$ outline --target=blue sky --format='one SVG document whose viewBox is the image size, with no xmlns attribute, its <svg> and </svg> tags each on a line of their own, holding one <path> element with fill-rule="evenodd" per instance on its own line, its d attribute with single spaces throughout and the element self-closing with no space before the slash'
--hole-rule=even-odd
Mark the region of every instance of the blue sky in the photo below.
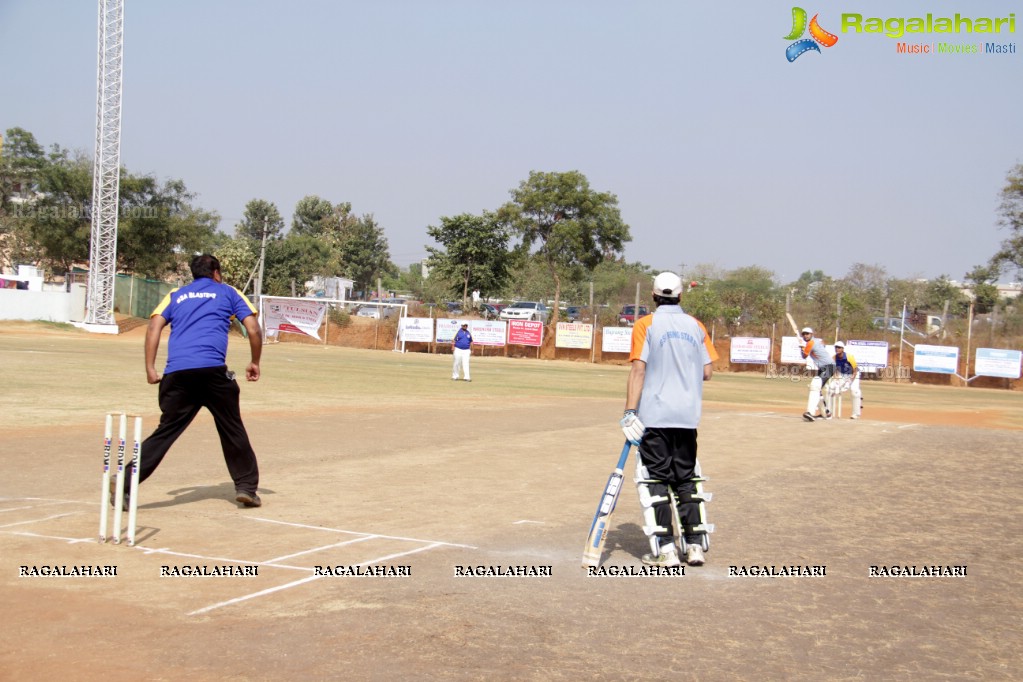
<svg viewBox="0 0 1023 682">
<path fill-rule="evenodd" d="M 221 214 L 221 229 L 231 233 L 250 198 L 273 200 L 288 223 L 298 199 L 311 193 L 374 215 L 388 237 L 393 261 L 403 266 L 425 257 L 426 228 L 445 216 L 498 208 L 531 170 L 584 172 L 594 189 L 613 192 L 633 236 L 625 257 L 661 269 L 763 266 L 785 283 L 814 268 L 840 278 L 854 262 L 880 266 L 896 277 L 949 275 L 955 279 L 990 257 L 1007 233 L 997 226 L 999 195 L 1008 171 L 1023 160 L 1023 10 L 1016 31 L 993 39 L 1017 45 L 1015 55 L 899 55 L 891 37 L 840 32 L 842 13 L 882 17 L 943 16 L 1004 17 L 1021 7 L 1008 2 L 829 2 L 802 6 L 840 39 L 836 46 L 786 62 L 792 3 L 769 0 L 757 3 L 613 2 L 598 0 L 396 0 L 329 1 L 126 0 L 121 162 L 133 172 L 184 180 L 201 206 Z M 5 66 L 0 102 L 0 128 L 26 127 L 42 142 L 94 152 L 97 3 L 48 0 L 0 0 L 0 59 Z M 981 34 L 944 35 L 946 42 L 978 43 Z M 932 43 L 944 37 L 924 34 L 902 40 Z"/>
</svg>

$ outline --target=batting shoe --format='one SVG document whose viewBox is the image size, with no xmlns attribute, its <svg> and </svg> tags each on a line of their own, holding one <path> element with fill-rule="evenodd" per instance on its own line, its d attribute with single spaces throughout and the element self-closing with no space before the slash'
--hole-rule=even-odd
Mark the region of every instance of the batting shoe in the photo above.
<svg viewBox="0 0 1023 682">
<path fill-rule="evenodd" d="M 110 504 L 112 508 L 116 508 L 116 479 L 111 478 L 109 490 L 110 492 Z M 130 489 L 125 489 L 123 493 L 122 505 L 122 511 L 129 511 L 130 505 Z M 126 480 L 125 482 L 126 488 L 129 487 Z"/>
<path fill-rule="evenodd" d="M 814 416 L 808 411 L 803 413 L 802 418 L 806 421 L 810 422 L 814 422 L 815 420 Z"/>
<path fill-rule="evenodd" d="M 686 563 L 691 566 L 702 566 L 705 562 L 705 557 L 702 547 L 698 544 L 687 544 L 686 553 Z"/>
<path fill-rule="evenodd" d="M 657 555 L 651 554 L 644 554 L 641 560 L 644 565 L 652 566 L 673 567 L 682 565 L 675 550 L 671 550 Z"/>
<path fill-rule="evenodd" d="M 261 500 L 256 492 L 248 492 L 240 490 L 236 490 L 236 501 L 247 507 L 261 507 Z"/>
<path fill-rule="evenodd" d="M 857 420 L 860 418 L 860 415 L 856 414 L 852 414 L 854 415 L 851 415 L 850 419 Z"/>
</svg>

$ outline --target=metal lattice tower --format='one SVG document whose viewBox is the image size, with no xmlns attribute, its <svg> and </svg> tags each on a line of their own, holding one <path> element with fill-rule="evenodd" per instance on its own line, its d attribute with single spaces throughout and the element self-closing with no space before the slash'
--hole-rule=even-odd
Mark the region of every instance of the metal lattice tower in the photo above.
<svg viewBox="0 0 1023 682">
<path fill-rule="evenodd" d="M 118 219 L 122 88 L 123 0 L 99 0 L 98 40 L 97 130 L 93 178 L 93 196 L 86 326 L 95 325 L 93 331 L 108 331 L 111 325 L 116 334 L 116 325 L 113 313 Z"/>
</svg>

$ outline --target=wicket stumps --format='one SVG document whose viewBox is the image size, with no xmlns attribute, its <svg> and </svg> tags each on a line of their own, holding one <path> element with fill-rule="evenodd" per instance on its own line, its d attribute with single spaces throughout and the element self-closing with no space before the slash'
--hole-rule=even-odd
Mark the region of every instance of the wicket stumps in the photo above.
<svg viewBox="0 0 1023 682">
<path fill-rule="evenodd" d="M 121 543 L 121 536 L 125 475 L 125 455 L 127 436 L 127 423 L 130 416 L 134 421 L 134 434 L 129 487 L 129 500 L 127 538 L 129 546 L 134 546 L 137 520 L 137 497 L 139 478 L 139 461 L 142 438 L 142 416 L 119 413 L 107 413 L 105 417 L 101 495 L 99 542 L 103 543 L 107 542 L 108 509 L 112 501 L 114 506 L 113 527 L 110 535 L 116 544 Z M 111 454 L 114 416 L 119 418 L 116 476 L 111 487 Z"/>
</svg>

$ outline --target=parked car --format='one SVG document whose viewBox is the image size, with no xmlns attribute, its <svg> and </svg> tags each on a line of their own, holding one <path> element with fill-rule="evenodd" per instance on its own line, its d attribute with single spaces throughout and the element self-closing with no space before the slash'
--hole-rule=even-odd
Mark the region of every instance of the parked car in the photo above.
<svg viewBox="0 0 1023 682">
<path fill-rule="evenodd" d="M 873 318 L 872 325 L 875 329 L 886 330 L 897 334 L 902 332 L 903 327 L 903 321 L 898 318 L 889 318 L 885 327 L 885 317 Z M 912 327 L 909 323 L 905 323 L 905 334 L 907 335 L 923 337 L 927 335 Z"/>
<path fill-rule="evenodd" d="M 576 322 L 580 321 L 585 313 L 586 308 L 579 306 L 568 306 L 565 311 L 565 316 L 569 322 Z"/>
<path fill-rule="evenodd" d="M 618 321 L 619 325 L 628 326 L 633 326 L 636 319 L 636 305 L 627 305 L 623 307 L 618 316 Z M 639 318 L 649 314 L 649 309 L 645 306 L 639 306 Z"/>
<path fill-rule="evenodd" d="M 389 306 L 368 304 L 360 307 L 356 315 L 357 317 L 370 318 L 381 320 L 389 319 L 398 315 L 399 308 Z"/>
<path fill-rule="evenodd" d="M 495 320 L 499 318 L 500 310 L 495 304 L 483 303 L 479 307 L 480 316 L 487 320 Z"/>
<path fill-rule="evenodd" d="M 445 305 L 446 307 L 447 315 L 458 316 L 463 314 L 461 303 L 455 302 L 448 302 Z"/>
<path fill-rule="evenodd" d="M 505 320 L 526 320 L 546 322 L 549 314 L 549 310 L 544 303 L 536 302 L 517 302 L 500 311 L 500 319 Z"/>
</svg>

